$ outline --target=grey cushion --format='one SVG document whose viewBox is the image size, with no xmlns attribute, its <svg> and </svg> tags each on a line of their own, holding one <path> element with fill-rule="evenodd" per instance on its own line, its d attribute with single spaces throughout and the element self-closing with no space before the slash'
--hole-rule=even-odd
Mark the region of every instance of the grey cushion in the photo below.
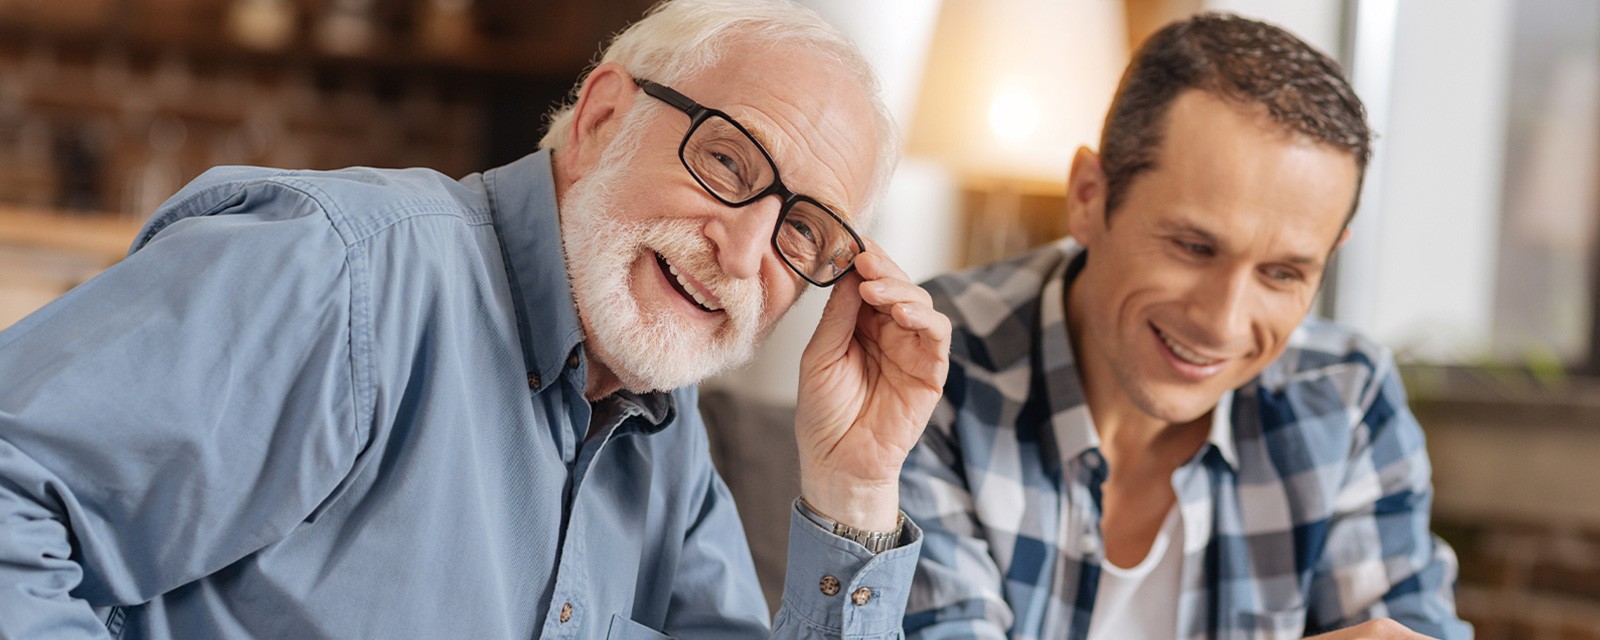
<svg viewBox="0 0 1600 640">
<path fill-rule="evenodd" d="M 739 510 L 759 579 L 771 611 L 776 612 L 784 581 L 791 506 L 799 491 L 797 449 L 793 433 L 794 407 L 773 406 L 719 390 L 701 390 L 700 408 L 707 427 L 713 462 L 728 485 Z"/>
</svg>

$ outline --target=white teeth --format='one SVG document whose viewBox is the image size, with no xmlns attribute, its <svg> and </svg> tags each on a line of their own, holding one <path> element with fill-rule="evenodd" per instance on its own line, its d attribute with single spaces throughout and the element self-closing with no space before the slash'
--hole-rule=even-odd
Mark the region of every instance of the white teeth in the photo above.
<svg viewBox="0 0 1600 640">
<path fill-rule="evenodd" d="M 1158 330 L 1157 333 L 1172 352 L 1185 362 L 1199 366 L 1207 366 L 1215 364 L 1221 361 L 1220 359 L 1207 359 L 1171 339 L 1163 333 Z"/>
<path fill-rule="evenodd" d="M 675 266 L 667 262 L 669 272 L 673 275 L 679 284 L 685 291 L 689 292 L 695 301 L 703 307 L 712 311 L 719 311 L 722 307 L 714 306 L 708 301 L 709 295 L 699 289 L 683 276 Z"/>
</svg>

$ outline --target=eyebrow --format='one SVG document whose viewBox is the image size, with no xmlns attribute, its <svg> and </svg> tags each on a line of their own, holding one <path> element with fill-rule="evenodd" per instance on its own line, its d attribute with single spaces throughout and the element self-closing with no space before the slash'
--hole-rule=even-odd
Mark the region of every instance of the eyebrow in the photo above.
<svg viewBox="0 0 1600 640">
<path fill-rule="evenodd" d="M 785 145 L 773 143 L 781 138 L 768 135 L 766 130 L 760 124 L 736 119 L 739 125 L 745 128 L 750 134 L 772 158 L 775 167 L 780 156 L 789 148 Z M 852 224 L 856 220 L 852 212 L 837 204 L 837 194 L 829 190 L 816 194 L 795 189 L 786 182 L 784 186 L 790 186 L 791 190 L 799 195 L 803 195 L 816 200 Z M 783 170 L 779 166 L 778 170 L 781 177 Z M 728 114 L 728 118 L 733 118 L 732 114 Z"/>
<path fill-rule="evenodd" d="M 1184 234 L 1196 236 L 1206 242 L 1216 246 L 1227 246 L 1227 243 L 1215 234 L 1190 222 L 1164 220 L 1157 222 L 1157 226 L 1163 231 L 1170 233 Z M 1323 261 L 1315 257 L 1302 254 L 1290 254 L 1282 259 L 1287 263 L 1310 267 L 1319 267 Z"/>
<path fill-rule="evenodd" d="M 734 120 L 747 131 L 768 154 L 774 157 L 774 163 L 776 163 L 776 156 L 782 155 L 782 151 L 787 151 L 785 146 L 776 142 L 780 139 L 769 135 L 766 129 L 758 123 L 741 120 Z M 728 118 L 733 118 L 732 114 L 728 114 Z"/>
</svg>

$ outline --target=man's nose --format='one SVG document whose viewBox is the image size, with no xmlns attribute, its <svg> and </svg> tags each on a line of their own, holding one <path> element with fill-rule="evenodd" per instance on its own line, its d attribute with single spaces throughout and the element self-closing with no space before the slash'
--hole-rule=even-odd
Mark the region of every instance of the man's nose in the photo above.
<svg viewBox="0 0 1600 640">
<path fill-rule="evenodd" d="M 781 199 L 775 194 L 741 207 L 728 207 L 708 225 L 707 236 L 715 246 L 717 260 L 724 273 L 739 280 L 759 276 L 762 262 L 770 248 L 769 238 L 782 206 Z"/>
<path fill-rule="evenodd" d="M 1216 275 L 1209 279 L 1209 286 L 1204 287 L 1198 300 L 1192 307 L 1197 317 L 1190 318 L 1201 331 L 1210 348 L 1230 351 L 1248 342 L 1253 333 L 1251 308 L 1251 277 L 1248 272 L 1240 271 Z"/>
</svg>

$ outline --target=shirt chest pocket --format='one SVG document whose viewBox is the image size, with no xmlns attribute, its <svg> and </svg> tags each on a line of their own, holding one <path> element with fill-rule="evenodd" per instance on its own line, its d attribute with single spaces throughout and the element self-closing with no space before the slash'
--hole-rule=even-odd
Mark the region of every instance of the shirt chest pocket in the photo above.
<svg viewBox="0 0 1600 640">
<path fill-rule="evenodd" d="M 608 633 L 606 637 L 609 640 L 670 640 L 671 637 L 617 614 L 613 615 Z"/>
</svg>

